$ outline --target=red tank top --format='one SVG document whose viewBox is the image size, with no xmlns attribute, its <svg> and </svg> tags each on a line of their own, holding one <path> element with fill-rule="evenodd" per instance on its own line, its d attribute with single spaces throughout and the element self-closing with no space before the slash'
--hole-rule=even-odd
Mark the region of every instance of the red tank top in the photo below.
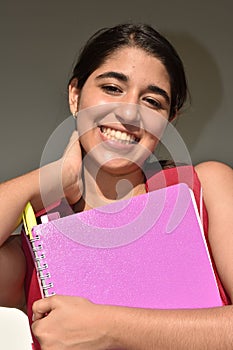
<svg viewBox="0 0 233 350">
<path fill-rule="evenodd" d="M 224 305 L 229 304 L 229 300 L 218 275 L 214 261 L 211 252 L 208 239 L 208 216 L 206 208 L 202 198 L 202 192 L 201 185 L 196 172 L 192 166 L 180 166 L 178 167 L 169 168 L 156 172 L 158 173 L 148 171 L 146 182 L 146 192 L 181 183 L 185 183 L 193 190 L 198 209 L 202 221 L 206 239 L 213 265 L 221 297 Z M 30 325 L 32 322 L 32 306 L 35 301 L 41 298 L 41 294 L 36 272 L 32 258 L 24 235 L 22 235 L 23 247 L 27 263 L 27 271 L 25 281 L 25 290 L 27 302 L 27 309 Z M 60 205 L 55 208 L 55 211 L 59 211 L 61 215 L 65 214 L 63 213 Z M 34 339 L 36 350 L 40 349 L 38 342 Z"/>
</svg>

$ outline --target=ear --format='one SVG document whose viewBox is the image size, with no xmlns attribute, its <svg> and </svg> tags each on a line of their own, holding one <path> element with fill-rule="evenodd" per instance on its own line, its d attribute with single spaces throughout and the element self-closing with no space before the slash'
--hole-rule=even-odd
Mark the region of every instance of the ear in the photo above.
<svg viewBox="0 0 233 350">
<path fill-rule="evenodd" d="M 69 86 L 69 102 L 70 110 L 73 116 L 77 112 L 78 108 L 78 107 L 79 89 L 77 88 L 78 82 L 78 81 L 75 77 L 71 82 Z"/>
</svg>

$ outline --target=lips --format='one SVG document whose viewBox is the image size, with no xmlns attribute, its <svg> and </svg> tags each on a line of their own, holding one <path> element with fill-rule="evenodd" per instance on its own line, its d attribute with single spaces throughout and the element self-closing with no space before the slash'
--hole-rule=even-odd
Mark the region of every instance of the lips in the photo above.
<svg viewBox="0 0 233 350">
<path fill-rule="evenodd" d="M 108 127 L 102 126 L 100 126 L 100 130 L 103 135 L 108 139 L 111 140 L 124 144 L 135 144 L 139 142 L 139 138 L 136 137 L 136 136 L 125 131 L 116 130 L 116 129 Z"/>
</svg>

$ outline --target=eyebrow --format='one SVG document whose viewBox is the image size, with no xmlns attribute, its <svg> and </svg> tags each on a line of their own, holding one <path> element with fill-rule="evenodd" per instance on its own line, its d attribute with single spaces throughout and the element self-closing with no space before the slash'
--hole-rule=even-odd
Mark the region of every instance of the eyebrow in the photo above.
<svg viewBox="0 0 233 350">
<path fill-rule="evenodd" d="M 168 105 L 170 105 L 170 99 L 168 94 L 165 90 L 161 88 L 156 85 L 150 85 L 149 84 L 148 89 L 151 91 L 164 97 Z"/>
<path fill-rule="evenodd" d="M 126 75 L 122 73 L 113 71 L 109 71 L 99 75 L 95 78 L 97 80 L 105 78 L 114 78 L 120 81 L 125 82 L 129 81 L 129 77 Z M 149 85 L 148 88 L 149 91 L 153 92 L 162 96 L 163 96 L 166 101 L 167 104 L 170 105 L 170 99 L 168 93 L 163 89 L 156 85 Z"/>
<path fill-rule="evenodd" d="M 124 82 L 127 82 L 129 80 L 128 76 L 125 75 L 125 74 L 113 71 L 108 71 L 110 72 L 106 72 L 97 76 L 95 79 L 109 78 L 114 78 Z"/>
</svg>

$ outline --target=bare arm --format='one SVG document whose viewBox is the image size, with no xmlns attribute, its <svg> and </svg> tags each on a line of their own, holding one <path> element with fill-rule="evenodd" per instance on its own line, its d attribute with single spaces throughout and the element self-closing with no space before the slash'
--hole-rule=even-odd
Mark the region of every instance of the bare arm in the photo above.
<svg viewBox="0 0 233 350">
<path fill-rule="evenodd" d="M 39 170 L 34 171 L 29 173 L 1 184 L 0 185 L 0 223 L 1 221 L 0 230 L 0 245 L 2 245 L 14 230 L 21 221 L 22 217 L 22 213 L 25 206 L 28 201 L 32 201 L 36 208 L 41 206 L 39 192 Z"/>
<path fill-rule="evenodd" d="M 26 269 L 26 262 L 21 247 L 20 236 L 10 236 L 20 222 L 21 220 L 22 212 L 27 202 L 39 193 L 38 170 L 30 173 L 7 182 L 0 185 L 0 223 L 1 221 L 0 230 L 0 306 L 16 307 L 23 310 L 25 305 L 24 290 L 24 280 Z"/>
<path fill-rule="evenodd" d="M 81 161 L 81 156 L 79 144 L 77 141 L 77 134 L 73 134 L 63 158 L 41 168 L 1 184 L 0 185 L 0 286 L 0 305 L 7 306 L 22 307 L 24 301 L 23 284 L 25 273 L 25 260 L 22 251 L 19 237 L 9 237 L 20 222 L 25 206 L 29 200 L 36 212 L 44 207 L 44 198 L 41 197 L 41 188 L 43 188 L 43 192 L 46 196 L 46 204 L 49 204 L 65 196 L 72 202 L 78 199 L 80 195 L 77 181 L 79 173 Z"/>
<path fill-rule="evenodd" d="M 232 301 L 233 301 L 233 262 L 232 258 L 233 256 L 233 169 L 224 164 L 216 162 L 206 162 L 198 165 L 196 169 L 203 187 L 203 197 L 208 211 L 209 223 L 208 238 L 215 263 L 221 280 L 226 290 Z"/>
<path fill-rule="evenodd" d="M 165 349 L 179 350 L 186 349 L 194 349 L 229 350 L 233 348 L 233 305 L 215 308 L 188 310 L 151 310 L 95 305 L 84 299 L 56 296 L 39 301 L 34 304 L 35 322 L 33 326 L 33 330 L 43 346 L 43 350 L 56 349 L 57 341 L 64 343 L 64 349 L 68 349 L 68 340 L 74 344 L 74 349 L 126 349 L 130 350 Z M 230 298 L 233 299 L 233 265 L 232 261 L 233 251 L 233 170 L 224 164 L 210 162 L 198 165 L 197 170 L 203 186 L 204 197 L 209 215 L 209 236 L 211 247 L 221 280 L 222 280 Z M 41 319 L 45 312 L 49 312 L 49 316 Z"/>
<path fill-rule="evenodd" d="M 154 310 L 96 305 L 82 298 L 62 296 L 53 296 L 36 302 L 33 307 L 35 316 L 35 321 L 32 328 L 34 333 L 39 340 L 43 350 L 56 350 L 61 343 L 64 350 L 69 349 L 69 344 L 73 344 L 73 349 L 77 349 L 101 350 L 106 349 L 143 350 L 207 350 L 231 350 L 233 347 L 233 308 L 231 305 L 222 307 L 209 309 L 179 310 Z M 43 317 L 46 312 L 50 313 L 47 317 Z"/>
<path fill-rule="evenodd" d="M 21 221 L 22 213 L 27 202 L 31 201 L 34 210 L 37 211 L 43 208 L 45 204 L 50 204 L 59 199 L 66 196 L 69 202 L 74 202 L 80 198 L 79 183 L 79 176 L 81 168 L 81 152 L 77 132 L 74 132 L 66 149 L 62 158 L 41 168 L 1 184 L 0 185 L 0 242 L 0 247 L 10 235 Z"/>
</svg>

